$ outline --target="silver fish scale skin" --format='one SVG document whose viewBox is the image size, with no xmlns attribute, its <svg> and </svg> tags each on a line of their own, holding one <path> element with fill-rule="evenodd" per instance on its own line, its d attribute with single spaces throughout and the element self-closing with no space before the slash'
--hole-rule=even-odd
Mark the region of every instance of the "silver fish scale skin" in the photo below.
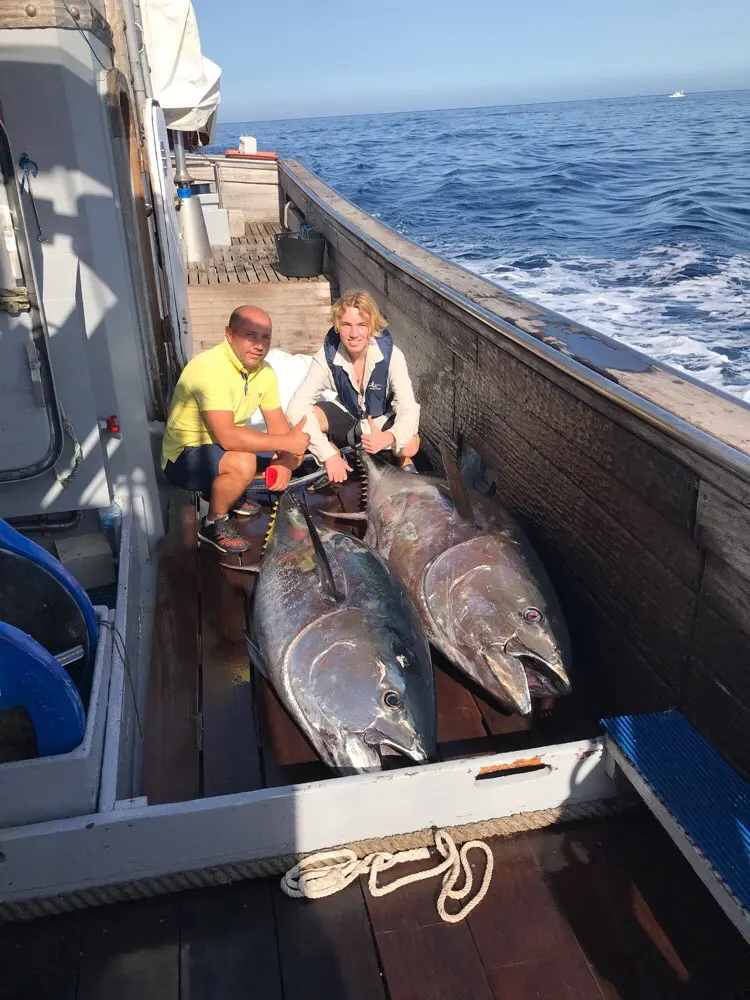
<svg viewBox="0 0 750 1000">
<path fill-rule="evenodd" d="M 549 693 L 568 693 L 569 639 L 559 604 L 543 565 L 518 524 L 499 503 L 470 493 L 476 525 L 459 517 L 445 483 L 435 477 L 417 476 L 362 458 L 368 481 L 368 525 L 366 540 L 380 552 L 404 584 L 420 614 L 430 641 L 458 666 L 509 709 L 528 713 L 531 709 L 530 677 L 538 690 L 542 676 L 549 678 Z"/>
<path fill-rule="evenodd" d="M 355 537 L 321 526 L 318 532 L 327 554 L 340 597 L 339 601 L 322 586 L 316 554 L 304 519 L 289 501 L 282 501 L 257 583 L 253 611 L 254 630 L 270 682 L 327 765 L 347 772 L 379 768 L 379 757 L 372 744 L 384 741 L 421 760 L 435 751 L 435 698 L 429 651 L 421 621 L 400 583 L 391 575 L 383 559 Z M 384 704 L 386 693 L 396 691 L 401 706 L 395 709 Z M 363 733 L 370 732 L 369 744 Z"/>
</svg>

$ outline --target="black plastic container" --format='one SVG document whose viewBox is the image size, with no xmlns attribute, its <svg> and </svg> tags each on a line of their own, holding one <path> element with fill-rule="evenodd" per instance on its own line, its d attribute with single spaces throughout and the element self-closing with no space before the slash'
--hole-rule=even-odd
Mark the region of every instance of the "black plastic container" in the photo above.
<svg viewBox="0 0 750 1000">
<path fill-rule="evenodd" d="M 284 232 L 275 236 L 279 265 L 279 271 L 287 277 L 314 277 L 323 273 L 325 249 L 326 242 L 323 234 L 309 227 L 303 227 L 300 233 Z"/>
</svg>

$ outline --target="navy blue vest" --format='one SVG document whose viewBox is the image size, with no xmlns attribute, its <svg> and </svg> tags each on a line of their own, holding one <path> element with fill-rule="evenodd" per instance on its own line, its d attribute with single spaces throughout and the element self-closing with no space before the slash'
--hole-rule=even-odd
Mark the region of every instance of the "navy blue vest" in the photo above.
<svg viewBox="0 0 750 1000">
<path fill-rule="evenodd" d="M 340 401 L 350 414 L 357 419 L 362 419 L 369 415 L 373 417 L 379 417 L 388 412 L 391 400 L 388 390 L 388 376 L 393 344 L 390 332 L 386 329 L 376 338 L 383 357 L 374 367 L 364 393 L 365 401 L 365 410 L 361 413 L 358 401 L 358 395 L 347 373 L 341 365 L 334 364 L 334 359 L 340 343 L 340 337 L 332 327 L 326 335 L 324 342 L 324 351 Z"/>
</svg>

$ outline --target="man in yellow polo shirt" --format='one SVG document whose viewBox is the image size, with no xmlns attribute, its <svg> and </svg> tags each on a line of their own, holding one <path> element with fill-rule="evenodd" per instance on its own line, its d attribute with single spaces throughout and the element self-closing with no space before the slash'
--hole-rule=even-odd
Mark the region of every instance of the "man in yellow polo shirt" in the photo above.
<svg viewBox="0 0 750 1000">
<path fill-rule="evenodd" d="M 291 429 L 282 409 L 275 372 L 264 360 L 270 348 L 272 327 L 270 316 L 258 307 L 242 306 L 234 310 L 225 331 L 225 338 L 219 345 L 194 357 L 183 370 L 174 391 L 162 445 L 161 466 L 171 485 L 200 492 L 210 500 L 208 515 L 200 522 L 198 537 L 223 552 L 240 553 L 249 547 L 229 517 L 230 510 L 241 517 L 258 513 L 259 507 L 245 492 L 255 473 L 258 453 L 273 453 L 272 465 L 277 472 L 274 490 L 284 490 L 309 445 L 309 435 L 302 431 L 304 419 Z M 266 432 L 252 430 L 245 424 L 259 407 L 266 423 Z"/>
</svg>

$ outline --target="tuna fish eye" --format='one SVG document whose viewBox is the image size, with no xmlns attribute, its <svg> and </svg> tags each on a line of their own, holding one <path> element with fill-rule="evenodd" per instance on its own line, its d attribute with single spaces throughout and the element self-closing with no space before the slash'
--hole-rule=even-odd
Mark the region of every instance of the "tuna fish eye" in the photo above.
<svg viewBox="0 0 750 1000">
<path fill-rule="evenodd" d="M 383 701 L 386 707 L 393 709 L 398 709 L 402 707 L 402 700 L 398 692 L 394 690 L 387 690 L 383 696 Z"/>
<path fill-rule="evenodd" d="M 542 612 L 536 608 L 531 607 L 524 610 L 523 617 L 524 621 L 530 624 L 540 624 L 544 619 Z"/>
</svg>

